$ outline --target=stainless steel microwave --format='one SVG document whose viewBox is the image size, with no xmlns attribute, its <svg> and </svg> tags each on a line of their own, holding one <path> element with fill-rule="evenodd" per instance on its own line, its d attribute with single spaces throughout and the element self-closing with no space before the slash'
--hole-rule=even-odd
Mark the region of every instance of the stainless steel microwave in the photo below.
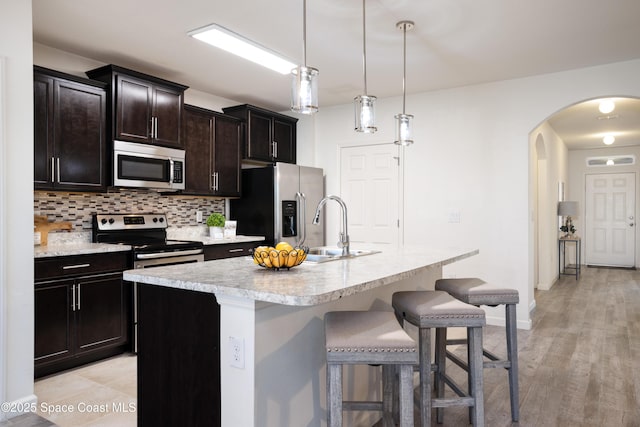
<svg viewBox="0 0 640 427">
<path fill-rule="evenodd" d="M 183 150 L 145 144 L 120 141 L 115 140 L 114 144 L 113 157 L 113 186 L 136 187 L 172 191 L 185 189 L 185 151 Z"/>
</svg>

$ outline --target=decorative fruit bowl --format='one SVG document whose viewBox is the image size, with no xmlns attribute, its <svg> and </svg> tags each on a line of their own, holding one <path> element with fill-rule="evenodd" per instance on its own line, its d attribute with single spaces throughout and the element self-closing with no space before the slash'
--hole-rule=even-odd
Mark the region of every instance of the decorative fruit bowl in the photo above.
<svg viewBox="0 0 640 427">
<path fill-rule="evenodd" d="M 287 269 L 300 265 L 306 258 L 309 251 L 309 247 L 295 247 L 295 248 L 288 244 L 279 243 L 276 247 L 261 246 L 252 250 L 252 254 L 254 263 L 266 268 L 276 270 Z"/>
</svg>

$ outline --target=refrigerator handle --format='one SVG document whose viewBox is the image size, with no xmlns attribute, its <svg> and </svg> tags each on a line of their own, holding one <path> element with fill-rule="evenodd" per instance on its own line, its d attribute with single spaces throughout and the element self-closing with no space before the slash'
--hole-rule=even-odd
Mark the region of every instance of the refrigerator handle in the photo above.
<svg viewBox="0 0 640 427">
<path fill-rule="evenodd" d="M 302 246 L 306 238 L 306 196 L 302 192 L 297 192 L 296 197 L 298 201 L 298 220 L 299 238 L 296 245 L 299 247 Z"/>
</svg>

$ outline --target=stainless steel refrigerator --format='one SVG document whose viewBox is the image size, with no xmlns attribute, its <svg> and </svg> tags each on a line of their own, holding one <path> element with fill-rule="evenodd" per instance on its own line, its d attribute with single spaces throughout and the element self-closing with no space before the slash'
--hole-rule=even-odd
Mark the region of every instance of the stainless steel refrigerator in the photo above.
<svg viewBox="0 0 640 427">
<path fill-rule="evenodd" d="M 317 205 L 324 196 L 324 183 L 323 170 L 319 168 L 307 167 L 286 163 L 275 163 L 274 165 L 262 168 L 242 169 L 242 196 L 238 199 L 232 199 L 230 205 L 230 219 L 237 221 L 237 233 L 243 235 L 252 235 L 265 236 L 266 244 L 272 245 L 284 240 L 295 246 L 302 245 L 312 247 L 324 245 L 324 225 L 313 225 L 312 222 Z"/>
</svg>

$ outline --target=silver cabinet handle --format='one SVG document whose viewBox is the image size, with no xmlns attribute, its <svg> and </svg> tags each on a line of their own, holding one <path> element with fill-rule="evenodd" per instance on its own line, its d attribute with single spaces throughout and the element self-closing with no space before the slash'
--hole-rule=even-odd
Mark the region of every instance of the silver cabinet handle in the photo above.
<svg viewBox="0 0 640 427">
<path fill-rule="evenodd" d="M 77 308 L 78 312 L 80 310 L 81 292 L 81 284 L 78 284 L 77 287 Z"/>
<path fill-rule="evenodd" d="M 240 248 L 236 248 L 238 249 L 229 249 L 228 252 L 231 253 L 235 253 L 244 251 L 244 249 Z"/>
<path fill-rule="evenodd" d="M 75 311 L 76 309 L 76 300 L 75 285 L 72 285 L 72 311 Z"/>
<path fill-rule="evenodd" d="M 154 117 L 155 121 L 154 138 L 158 139 L 158 117 Z"/>
<path fill-rule="evenodd" d="M 217 191 L 219 190 L 219 174 L 220 173 L 216 172 L 214 174 L 214 190 Z"/>
<path fill-rule="evenodd" d="M 92 265 L 88 263 L 86 264 L 68 265 L 62 267 L 63 270 L 75 269 L 82 268 L 90 267 Z"/>
<path fill-rule="evenodd" d="M 60 159 L 58 156 L 57 161 L 57 182 L 60 183 Z"/>
<path fill-rule="evenodd" d="M 54 183 L 55 183 L 55 159 L 53 156 L 51 159 L 51 182 Z"/>
<path fill-rule="evenodd" d="M 273 141 L 273 156 L 274 158 L 278 158 L 278 145 L 277 141 Z"/>
<path fill-rule="evenodd" d="M 215 173 L 211 174 L 210 174 L 209 180 L 210 178 L 210 188 L 211 190 L 215 190 L 214 181 L 215 177 Z"/>
<path fill-rule="evenodd" d="M 150 122 L 150 130 L 149 137 L 153 139 L 154 137 L 154 117 L 151 117 Z"/>
</svg>

